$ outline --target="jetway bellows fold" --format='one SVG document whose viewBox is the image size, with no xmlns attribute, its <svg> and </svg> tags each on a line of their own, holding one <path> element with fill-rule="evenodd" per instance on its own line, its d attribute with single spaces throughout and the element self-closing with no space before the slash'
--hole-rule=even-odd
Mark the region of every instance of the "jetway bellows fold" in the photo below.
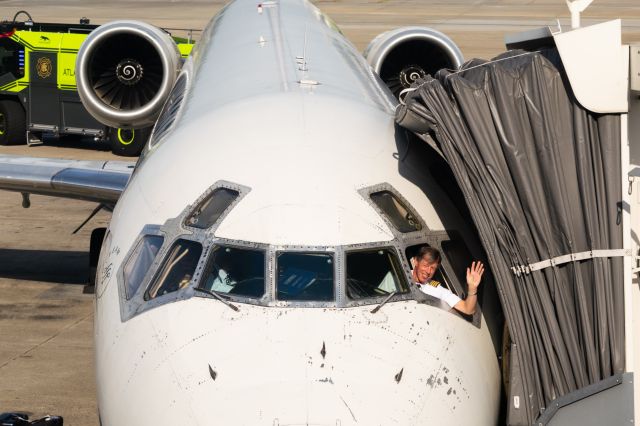
<svg viewBox="0 0 640 426">
<path fill-rule="evenodd" d="M 509 399 L 508 424 L 532 424 L 555 399 L 624 371 L 623 259 L 619 257 L 596 258 L 549 267 L 528 273 L 515 274 L 511 268 L 582 251 L 622 248 L 620 136 L 620 114 L 594 114 L 578 104 L 566 79 L 556 49 L 549 49 L 538 53 L 508 52 L 490 62 L 470 61 L 456 74 L 442 69 L 434 78 L 428 76 L 417 84 L 398 111 L 397 121 L 420 136 L 432 135 L 448 162 L 464 195 L 492 267 L 512 341 L 511 389 L 506 389 Z M 513 395 L 519 395 L 520 407 L 513 407 Z"/>
</svg>

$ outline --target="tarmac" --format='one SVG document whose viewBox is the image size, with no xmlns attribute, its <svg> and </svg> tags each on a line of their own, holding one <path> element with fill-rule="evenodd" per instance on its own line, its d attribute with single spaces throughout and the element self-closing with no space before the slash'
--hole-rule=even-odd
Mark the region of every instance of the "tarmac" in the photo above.
<svg viewBox="0 0 640 426">
<path fill-rule="evenodd" d="M 0 412 L 21 411 L 35 418 L 50 414 L 63 416 L 67 426 L 93 426 L 98 424 L 93 352 L 93 296 L 82 292 L 88 276 L 88 250 L 91 229 L 108 225 L 109 213 L 101 212 L 76 234 L 71 233 L 96 207 L 90 203 L 32 195 L 30 209 L 22 209 L 20 194 L 0 191 L 0 341 Z M 460 46 L 465 58 L 492 58 L 504 50 L 503 41 L 506 34 L 546 26 L 569 29 L 569 14 L 564 0 L 518 0 L 512 1 L 430 0 L 387 1 L 336 0 L 314 2 L 337 23 L 347 37 L 361 50 L 379 33 L 400 26 L 415 25 L 428 26 L 446 33 Z M 0 19 L 11 20 L 18 10 L 27 10 L 36 22 L 78 22 L 80 17 L 87 17 L 97 24 L 116 19 L 139 19 L 165 28 L 184 29 L 203 29 L 209 18 L 226 2 L 193 0 L 189 1 L 117 0 L 106 2 L 95 0 L 59 0 L 54 3 L 46 0 L 5 0 L 0 3 Z M 107 143 L 69 139 L 47 139 L 44 145 L 0 147 L 0 154 L 81 159 L 123 159 L 110 154 Z M 583 25 L 623 17 L 623 42 L 640 42 L 640 10 L 636 0 L 596 1 L 583 14 Z"/>
</svg>

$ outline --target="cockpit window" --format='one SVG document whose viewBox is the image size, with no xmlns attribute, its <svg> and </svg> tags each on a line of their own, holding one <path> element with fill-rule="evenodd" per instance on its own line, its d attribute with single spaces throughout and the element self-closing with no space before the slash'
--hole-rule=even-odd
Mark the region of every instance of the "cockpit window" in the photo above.
<svg viewBox="0 0 640 426">
<path fill-rule="evenodd" d="M 422 230 L 422 225 L 411 211 L 398 197 L 388 190 L 375 192 L 370 194 L 371 199 L 398 231 L 402 233 L 405 233 Z"/>
<path fill-rule="evenodd" d="M 334 301 L 334 278 L 333 255 L 324 253 L 281 252 L 277 256 L 277 299 L 284 301 Z"/>
<path fill-rule="evenodd" d="M 347 285 L 347 296 L 351 299 L 357 300 L 358 299 L 383 296 L 394 292 L 405 293 L 410 291 L 404 274 L 394 250 L 389 248 L 378 248 L 380 249 L 359 250 L 346 253 Z"/>
<path fill-rule="evenodd" d="M 238 296 L 260 298 L 265 294 L 265 251 L 223 246 L 216 246 L 211 249 L 208 271 L 205 275 L 200 286 L 208 290 Z"/>
<path fill-rule="evenodd" d="M 448 276 L 444 266 L 441 261 L 441 264 L 436 271 L 433 276 L 432 280 L 434 281 L 458 295 L 461 296 L 461 293 L 457 289 L 452 283 Z M 429 246 L 429 244 L 423 244 L 420 244 L 407 247 L 406 252 L 406 257 L 413 270 L 417 254 L 421 247 L 425 245 Z M 466 275 L 466 265 L 464 270 Z M 466 282 L 466 279 L 462 282 Z"/>
<path fill-rule="evenodd" d="M 123 270 L 126 296 L 127 301 L 131 299 L 138 289 L 154 260 L 164 241 L 164 237 L 159 235 L 146 235 L 139 242 L 134 251 L 126 263 Z"/>
<path fill-rule="evenodd" d="M 182 239 L 175 242 L 168 252 L 153 282 L 145 294 L 145 300 L 152 299 L 179 290 L 188 286 L 192 279 L 196 267 L 202 251 L 202 245 L 198 242 Z"/>
<path fill-rule="evenodd" d="M 201 229 L 209 228 L 221 217 L 224 212 L 233 202 L 239 196 L 239 192 L 228 188 L 221 187 L 216 189 L 203 201 L 196 208 L 186 219 L 185 225 Z"/>
<path fill-rule="evenodd" d="M 25 72 L 24 49 L 21 45 L 9 38 L 0 38 L 0 81 L 4 82 L 24 77 Z"/>
</svg>

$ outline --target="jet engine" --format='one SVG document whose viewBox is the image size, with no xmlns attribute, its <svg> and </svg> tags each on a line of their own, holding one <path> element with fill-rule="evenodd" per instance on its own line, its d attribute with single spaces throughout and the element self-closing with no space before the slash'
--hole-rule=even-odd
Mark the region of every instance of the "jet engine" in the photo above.
<svg viewBox="0 0 640 426">
<path fill-rule="evenodd" d="M 368 62 L 397 98 L 403 89 L 409 88 L 414 81 L 429 74 L 433 75 L 442 68 L 455 69 L 459 68 L 464 60 L 461 51 L 451 39 L 441 32 L 426 27 L 403 27 L 380 34 L 372 40 L 365 50 L 364 55 Z"/>
<path fill-rule="evenodd" d="M 86 109 L 99 121 L 108 126 L 116 128 L 142 128 L 154 124 L 167 97 L 174 83 L 181 64 L 179 51 L 172 38 L 160 29 L 140 21 L 115 21 L 99 27 L 88 36 L 82 45 L 78 54 L 76 64 L 76 74 L 77 90 Z"/>
</svg>

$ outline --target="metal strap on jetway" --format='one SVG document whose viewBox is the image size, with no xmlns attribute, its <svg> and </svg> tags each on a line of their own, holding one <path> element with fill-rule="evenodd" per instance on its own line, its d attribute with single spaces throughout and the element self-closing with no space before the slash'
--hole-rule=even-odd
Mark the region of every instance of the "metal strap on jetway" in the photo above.
<svg viewBox="0 0 640 426">
<path fill-rule="evenodd" d="M 554 266 L 558 266 L 566 263 L 585 260 L 594 258 L 615 257 L 624 257 L 633 255 L 631 249 L 608 249 L 606 250 L 593 250 L 563 255 L 542 261 L 526 265 L 519 265 L 511 268 L 515 275 L 528 274 L 535 271 Z"/>
</svg>

